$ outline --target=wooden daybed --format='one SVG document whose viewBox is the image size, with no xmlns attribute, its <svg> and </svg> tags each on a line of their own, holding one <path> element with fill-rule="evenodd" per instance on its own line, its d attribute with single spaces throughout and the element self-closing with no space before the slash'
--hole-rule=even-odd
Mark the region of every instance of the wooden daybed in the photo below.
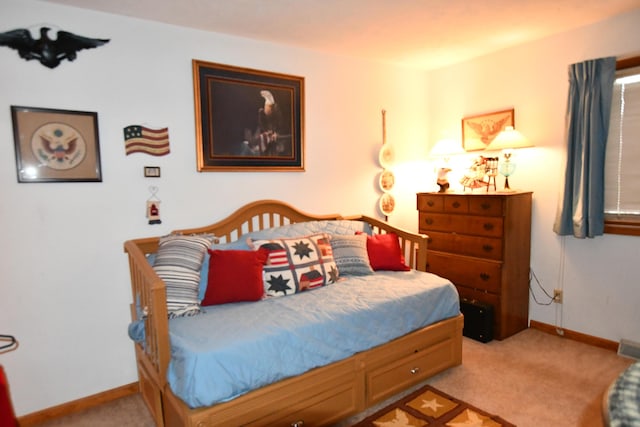
<svg viewBox="0 0 640 427">
<path fill-rule="evenodd" d="M 124 247 L 129 259 L 133 299 L 139 303 L 139 311 L 134 302 L 131 306 L 132 319 L 136 321 L 140 311 L 145 314 L 146 343 L 135 345 L 141 394 L 158 426 L 206 426 L 275 425 L 298 426 L 329 425 L 359 412 L 439 372 L 461 363 L 463 315 L 441 321 L 372 349 L 301 375 L 283 380 L 245 394 L 230 401 L 204 408 L 192 409 L 170 391 L 166 376 L 170 355 L 165 287 L 147 260 L 145 255 L 157 252 L 159 236 L 126 241 Z M 183 234 L 200 233 L 212 233 L 223 242 L 234 241 L 245 233 L 305 221 L 342 219 L 359 220 L 369 223 L 376 233 L 393 232 L 397 234 L 408 265 L 419 270 L 425 271 L 427 252 L 427 236 L 406 232 L 377 219 L 365 216 L 313 215 L 302 212 L 287 204 L 272 199 L 251 203 L 237 210 L 227 218 L 205 227 L 175 231 Z"/>
</svg>

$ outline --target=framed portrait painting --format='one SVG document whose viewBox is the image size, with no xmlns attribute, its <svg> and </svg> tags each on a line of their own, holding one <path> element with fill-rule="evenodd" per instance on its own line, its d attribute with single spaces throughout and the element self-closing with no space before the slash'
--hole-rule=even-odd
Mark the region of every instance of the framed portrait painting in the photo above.
<svg viewBox="0 0 640 427">
<path fill-rule="evenodd" d="M 193 72 L 196 127 L 197 171 L 304 171 L 304 78 L 283 74 L 193 60 Z"/>
<path fill-rule="evenodd" d="M 22 183 L 43 182 L 102 182 L 97 113 L 90 112 L 15 106 L 11 106 L 18 182 Z"/>
<path fill-rule="evenodd" d="M 465 151 L 476 151 L 486 149 L 489 145 L 506 126 L 514 126 L 514 109 L 510 109 L 491 113 L 462 118 L 462 143 Z"/>
</svg>

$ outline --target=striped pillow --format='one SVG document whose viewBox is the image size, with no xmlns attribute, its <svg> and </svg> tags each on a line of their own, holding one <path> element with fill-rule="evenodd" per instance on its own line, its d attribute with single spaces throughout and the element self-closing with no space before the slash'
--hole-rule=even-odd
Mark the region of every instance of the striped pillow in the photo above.
<svg viewBox="0 0 640 427">
<path fill-rule="evenodd" d="M 196 235 L 192 236 L 174 235 L 169 235 L 161 238 L 153 266 L 154 270 L 165 283 L 166 288 L 167 308 L 170 318 L 184 316 L 190 316 L 200 313 L 199 292 L 200 273 L 205 253 L 215 239 L 213 235 Z"/>
<path fill-rule="evenodd" d="M 369 275 L 375 273 L 371 266 L 367 250 L 367 234 L 339 235 L 333 234 L 330 242 L 337 267 L 340 275 Z"/>
</svg>

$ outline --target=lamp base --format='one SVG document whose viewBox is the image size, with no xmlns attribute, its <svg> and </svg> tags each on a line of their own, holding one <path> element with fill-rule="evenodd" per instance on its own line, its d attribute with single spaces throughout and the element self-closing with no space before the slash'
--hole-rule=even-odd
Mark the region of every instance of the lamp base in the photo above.
<svg viewBox="0 0 640 427">
<path fill-rule="evenodd" d="M 505 182 L 503 190 L 498 191 L 504 193 L 516 192 L 514 191 L 517 191 L 510 188 L 509 183 L 508 176 L 505 176 Z"/>
</svg>

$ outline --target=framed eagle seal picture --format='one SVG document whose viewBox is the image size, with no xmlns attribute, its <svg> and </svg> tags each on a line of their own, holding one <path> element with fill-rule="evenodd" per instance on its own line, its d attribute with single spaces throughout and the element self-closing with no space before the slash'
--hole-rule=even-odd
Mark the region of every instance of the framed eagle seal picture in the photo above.
<svg viewBox="0 0 640 427">
<path fill-rule="evenodd" d="M 465 151 L 476 151 L 486 149 L 502 130 L 509 126 L 514 126 L 514 109 L 500 111 L 468 117 L 462 118 L 462 144 Z"/>
<path fill-rule="evenodd" d="M 51 109 L 31 107 L 11 106 L 14 135 L 17 175 L 18 183 L 51 182 L 102 182 L 97 113 L 91 112 Z"/>
</svg>

